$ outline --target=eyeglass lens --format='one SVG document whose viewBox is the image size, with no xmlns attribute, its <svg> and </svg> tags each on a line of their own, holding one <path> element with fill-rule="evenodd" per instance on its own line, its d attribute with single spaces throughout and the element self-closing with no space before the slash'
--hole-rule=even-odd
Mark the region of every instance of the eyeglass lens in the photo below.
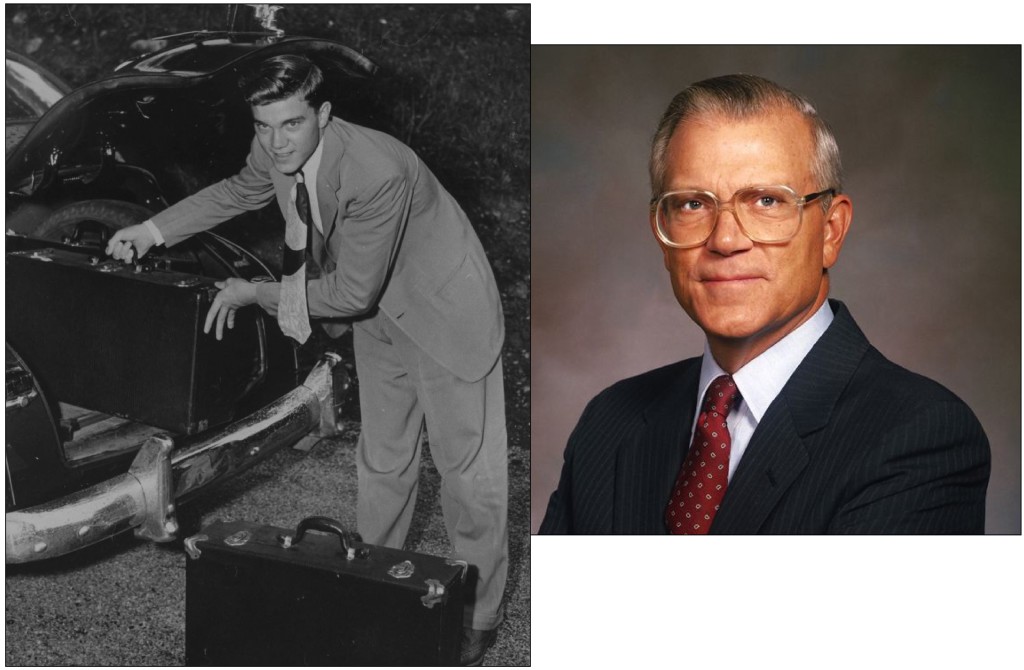
<svg viewBox="0 0 1024 670">
<path fill-rule="evenodd" d="M 665 194 L 658 203 L 657 222 L 661 231 L 671 242 L 682 245 L 697 244 L 707 239 L 718 219 L 720 209 L 728 209 L 734 212 L 746 234 L 757 241 L 768 242 L 785 240 L 792 236 L 799 225 L 800 212 L 799 199 L 791 190 L 780 187 L 758 187 L 738 191 L 730 201 L 720 205 L 712 194 L 699 191 L 688 191 Z"/>
</svg>

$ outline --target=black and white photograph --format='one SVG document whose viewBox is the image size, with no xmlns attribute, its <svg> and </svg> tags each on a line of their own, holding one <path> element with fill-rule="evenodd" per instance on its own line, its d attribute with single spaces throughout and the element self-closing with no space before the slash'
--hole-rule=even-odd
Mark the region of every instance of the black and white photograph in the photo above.
<svg viewBox="0 0 1024 670">
<path fill-rule="evenodd" d="M 531 665 L 530 474 L 530 5 L 160 5 L 6 4 L 6 253 L 5 666 L 355 665 Z"/>
</svg>

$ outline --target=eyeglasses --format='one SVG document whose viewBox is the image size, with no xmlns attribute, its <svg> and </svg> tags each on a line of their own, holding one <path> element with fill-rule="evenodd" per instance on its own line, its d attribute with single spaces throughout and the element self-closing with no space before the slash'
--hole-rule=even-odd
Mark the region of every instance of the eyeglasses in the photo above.
<svg viewBox="0 0 1024 670">
<path fill-rule="evenodd" d="M 704 244 L 711 236 L 722 210 L 730 208 L 744 234 L 753 241 L 764 243 L 783 243 L 795 237 L 801 225 L 803 206 L 821 197 L 836 195 L 836 190 L 831 188 L 801 197 L 788 186 L 779 185 L 750 187 L 737 191 L 729 201 L 723 203 L 711 192 L 695 190 L 673 191 L 664 194 L 652 202 L 658 237 L 665 245 L 676 248 L 691 248 Z"/>
</svg>

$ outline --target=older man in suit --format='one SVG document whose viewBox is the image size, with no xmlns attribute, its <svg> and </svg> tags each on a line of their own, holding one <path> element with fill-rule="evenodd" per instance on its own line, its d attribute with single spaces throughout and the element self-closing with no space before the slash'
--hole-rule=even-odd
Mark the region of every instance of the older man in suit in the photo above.
<svg viewBox="0 0 1024 670">
<path fill-rule="evenodd" d="M 982 533 L 990 450 L 982 427 L 966 405 L 942 386 L 891 363 L 869 344 L 843 303 L 829 300 L 829 269 L 836 263 L 852 217 L 852 200 L 841 192 L 839 151 L 832 133 L 809 102 L 765 78 L 733 74 L 696 83 L 676 96 L 663 116 L 652 146 L 650 224 L 661 247 L 677 301 L 706 334 L 705 354 L 615 384 L 590 401 L 569 441 L 559 485 L 550 500 L 540 533 Z"/>
<path fill-rule="evenodd" d="M 235 310 L 254 304 L 277 316 L 284 332 L 302 342 L 309 336 L 309 319 L 353 320 L 362 425 L 357 454 L 359 484 L 358 527 L 367 542 L 401 548 L 409 529 L 417 490 L 421 429 L 426 422 L 433 459 L 442 477 L 441 502 L 444 519 L 457 555 L 479 569 L 476 597 L 466 612 L 463 661 L 479 664 L 501 618 L 501 602 L 507 571 L 507 444 L 500 351 L 504 335 L 503 316 L 494 277 L 479 240 L 463 211 L 411 149 L 388 135 L 331 117 L 322 74 L 315 64 L 300 56 L 279 56 L 266 61 L 242 86 L 254 118 L 255 134 L 245 167 L 235 176 L 208 187 L 138 225 L 115 233 L 107 251 L 120 259 L 144 253 L 155 243 L 173 244 L 247 210 L 262 207 L 276 197 L 287 221 L 285 275 L 281 282 L 250 283 L 240 279 L 226 279 L 207 316 L 205 328 L 220 337 L 225 326 L 232 326 Z M 306 281 L 304 274 L 306 245 L 320 277 Z"/>
</svg>

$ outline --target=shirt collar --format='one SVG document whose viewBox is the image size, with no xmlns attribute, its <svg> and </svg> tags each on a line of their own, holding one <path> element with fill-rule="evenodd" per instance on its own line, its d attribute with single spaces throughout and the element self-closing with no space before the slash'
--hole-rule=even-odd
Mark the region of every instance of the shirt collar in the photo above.
<svg viewBox="0 0 1024 670">
<path fill-rule="evenodd" d="M 827 299 L 812 317 L 732 375 L 733 379 L 741 393 L 742 399 L 751 412 L 756 422 L 760 422 L 765 412 L 778 395 L 800 363 L 832 322 L 834 316 Z M 719 376 L 726 374 L 714 359 L 706 341 L 701 370 L 698 403 L 702 402 L 705 393 L 713 380 Z"/>
</svg>

